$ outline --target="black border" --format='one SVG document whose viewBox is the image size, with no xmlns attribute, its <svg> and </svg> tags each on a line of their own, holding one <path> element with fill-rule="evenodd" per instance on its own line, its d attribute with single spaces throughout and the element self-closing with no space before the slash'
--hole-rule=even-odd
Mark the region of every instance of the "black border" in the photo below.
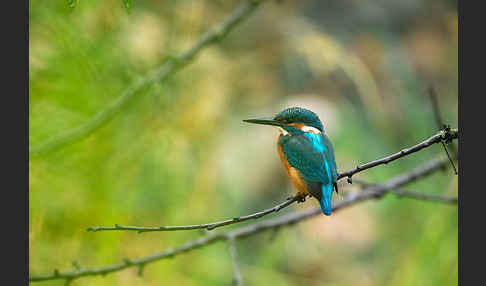
<svg viewBox="0 0 486 286">
<path fill-rule="evenodd" d="M 458 221 L 459 285 L 484 285 L 484 267 L 485 239 L 483 234 L 484 226 L 484 200 L 479 197 L 485 195 L 483 176 L 484 152 L 484 142 L 481 137 L 484 127 L 481 126 L 484 121 L 484 104 L 478 101 L 484 97 L 484 89 L 481 85 L 485 81 L 484 68 L 484 52 L 486 48 L 484 41 L 484 10 L 478 5 L 474 8 L 473 4 L 481 4 L 479 1 L 458 1 L 459 37 L 459 72 L 458 76 L 459 84 L 459 111 L 459 175 L 458 182 L 459 208 Z M 478 66 L 471 70 L 473 62 Z M 466 2 L 468 6 L 467 12 L 469 15 L 466 18 Z M 474 134 L 478 138 L 473 138 Z M 470 139 L 465 139 L 468 135 Z"/>
</svg>

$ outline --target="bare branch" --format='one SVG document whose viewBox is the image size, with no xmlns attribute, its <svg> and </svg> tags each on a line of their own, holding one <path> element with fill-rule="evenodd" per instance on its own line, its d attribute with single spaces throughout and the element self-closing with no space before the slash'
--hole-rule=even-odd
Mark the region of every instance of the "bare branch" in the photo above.
<svg viewBox="0 0 486 286">
<path fill-rule="evenodd" d="M 287 199 L 287 200 L 274 207 L 249 215 L 237 217 L 231 219 L 215 222 L 195 225 L 173 226 L 142 227 L 134 226 L 124 226 L 116 224 L 113 226 L 93 226 L 86 229 L 89 231 L 137 231 L 137 233 L 159 231 L 172 231 L 185 230 L 204 229 L 211 230 L 220 227 L 246 221 L 252 219 L 257 219 L 271 213 L 276 212 L 302 199 L 297 195 Z M 456 139 L 458 131 L 456 130 L 449 129 L 446 131 L 443 130 L 424 141 L 418 144 L 394 154 L 385 157 L 356 167 L 355 169 L 339 174 L 338 179 L 345 177 L 350 177 L 354 174 L 379 165 L 388 163 L 397 159 L 408 155 L 439 142 L 443 140 L 449 140 Z"/>
<path fill-rule="evenodd" d="M 172 257 L 178 254 L 204 246 L 226 238 L 224 234 L 219 234 L 215 235 L 207 235 L 198 239 L 189 242 L 176 248 L 170 248 L 165 251 L 142 258 L 138 259 L 126 259 L 121 263 L 111 265 L 103 267 L 90 269 L 86 268 L 78 271 L 60 273 L 55 270 L 53 274 L 39 275 L 31 276 L 28 280 L 32 282 L 39 281 L 62 279 L 74 279 L 86 276 L 91 276 L 104 275 L 131 267 L 143 267 L 147 264 L 159 260 Z"/>
<path fill-rule="evenodd" d="M 457 205 L 458 201 L 457 197 L 448 197 L 437 195 L 429 194 L 425 194 L 421 192 L 415 191 L 406 190 L 399 188 L 392 190 L 393 194 L 394 194 L 398 197 L 403 197 L 412 198 L 424 201 L 430 201 L 449 204 L 456 205 Z M 359 180 L 354 180 L 354 182 L 364 186 L 378 186 L 381 184 L 378 184 L 366 182 Z"/>
<path fill-rule="evenodd" d="M 458 201 L 458 197 L 446 197 L 438 195 L 428 194 L 421 193 L 421 192 L 398 189 L 393 192 L 399 197 L 405 197 L 412 198 L 424 201 L 428 201 L 439 202 L 448 204 L 457 205 Z"/>
<path fill-rule="evenodd" d="M 275 218 L 253 223 L 243 227 L 234 230 L 217 233 L 210 233 L 200 238 L 190 241 L 183 245 L 175 248 L 171 248 L 159 253 L 138 259 L 125 259 L 123 263 L 114 264 L 98 268 L 85 268 L 75 271 L 62 273 L 55 269 L 54 274 L 36 275 L 30 276 L 29 281 L 31 282 L 62 279 L 67 280 L 72 280 L 86 276 L 91 276 L 104 275 L 131 267 L 142 267 L 150 263 L 163 259 L 170 258 L 183 253 L 223 240 L 244 238 L 265 231 L 292 225 L 308 218 L 321 214 L 320 208 L 310 209 L 310 210 L 295 212 Z M 379 199 L 388 192 L 399 188 L 404 185 L 425 177 L 444 167 L 448 162 L 447 158 L 430 160 L 428 163 L 407 173 L 393 178 L 382 184 L 368 187 L 361 192 L 347 196 L 344 200 L 337 202 L 333 208 L 333 212 L 370 199 Z"/>
<path fill-rule="evenodd" d="M 274 207 L 252 214 L 244 216 L 237 217 L 230 219 L 222 221 L 197 225 L 175 226 L 146 227 L 128 226 L 122 226 L 117 224 L 113 227 L 105 226 L 101 226 L 89 227 L 87 231 L 94 231 L 121 230 L 136 231 L 139 233 L 155 231 L 172 231 L 185 230 L 202 229 L 211 230 L 215 228 L 236 223 L 246 221 L 252 219 L 257 219 L 266 215 L 273 212 L 277 212 L 283 208 L 284 208 L 299 200 L 301 198 L 297 195 L 287 199 L 287 200 Z"/>
<path fill-rule="evenodd" d="M 242 286 L 243 284 L 243 280 L 239 264 L 237 251 L 236 244 L 236 240 L 234 237 L 230 237 L 229 239 L 228 237 L 228 243 L 229 249 L 233 262 L 233 269 L 234 273 L 233 280 L 233 285 L 238 286 Z"/>
<path fill-rule="evenodd" d="M 449 141 L 453 139 L 457 139 L 458 135 L 458 129 L 444 129 L 439 132 L 431 137 L 420 143 L 409 148 L 401 150 L 401 151 L 380 159 L 372 161 L 368 163 L 360 165 L 353 169 L 349 171 L 341 173 L 338 176 L 339 179 L 346 177 L 351 178 L 354 174 L 379 165 L 386 164 L 390 162 L 400 158 L 419 151 L 436 143 L 445 141 Z"/>
<path fill-rule="evenodd" d="M 84 138 L 92 133 L 109 121 L 137 94 L 145 88 L 150 86 L 154 83 L 164 81 L 193 60 L 206 47 L 221 40 L 258 7 L 261 1 L 249 0 L 236 8 L 235 11 L 226 18 L 218 25 L 214 27 L 202 36 L 196 44 L 186 51 L 181 53 L 174 57 L 170 58 L 166 61 L 158 68 L 147 74 L 143 79 L 136 81 L 133 85 L 129 87 L 112 103 L 106 108 L 95 114 L 91 119 L 67 132 L 49 139 L 44 142 L 29 149 L 29 156 L 37 156 L 65 146 L 76 141 Z"/>
<path fill-rule="evenodd" d="M 432 86 L 430 86 L 428 90 L 429 95 L 431 99 L 434 115 L 434 116 L 438 130 L 444 128 L 444 123 L 441 116 L 439 103 L 437 95 L 434 87 Z"/>
<path fill-rule="evenodd" d="M 429 88 L 429 94 L 431 99 L 434 115 L 435 120 L 438 128 L 441 129 L 446 129 L 449 127 L 445 125 L 441 115 L 439 102 L 438 97 L 435 90 L 432 85 Z M 447 148 L 446 144 L 442 141 L 442 145 L 446 154 L 448 157 L 453 168 L 455 174 L 458 175 L 457 170 L 452 160 Z M 453 156 L 457 156 L 457 150 L 454 145 L 453 143 L 449 144 L 448 144 L 453 154 Z"/>
<path fill-rule="evenodd" d="M 448 151 L 445 143 L 443 142 L 441 142 L 444 150 L 448 158 L 451 165 L 452 165 L 454 173 L 456 174 L 454 175 L 458 175 L 458 173 L 454 163 Z M 453 146 L 454 145 L 450 146 L 453 147 Z M 454 153 L 456 153 L 455 150 Z"/>
</svg>

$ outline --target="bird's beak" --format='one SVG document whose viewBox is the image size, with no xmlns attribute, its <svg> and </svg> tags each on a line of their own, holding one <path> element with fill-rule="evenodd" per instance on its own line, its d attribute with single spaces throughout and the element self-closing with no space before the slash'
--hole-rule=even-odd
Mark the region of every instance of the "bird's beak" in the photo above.
<svg viewBox="0 0 486 286">
<path fill-rule="evenodd" d="M 245 122 L 257 124 L 267 125 L 278 126 L 283 126 L 283 123 L 274 119 L 270 117 L 261 117 L 263 118 L 258 118 L 248 119 L 242 120 Z"/>
</svg>

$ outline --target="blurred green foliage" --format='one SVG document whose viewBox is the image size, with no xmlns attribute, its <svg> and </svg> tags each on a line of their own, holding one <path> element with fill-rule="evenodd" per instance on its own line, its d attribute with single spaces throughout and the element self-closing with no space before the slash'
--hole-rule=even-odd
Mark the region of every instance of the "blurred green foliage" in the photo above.
<svg viewBox="0 0 486 286">
<path fill-rule="evenodd" d="M 274 114 L 285 107 L 297 105 L 309 108 L 319 114 L 334 145 L 339 170 L 344 170 L 419 142 L 437 131 L 426 89 L 431 84 L 436 88 L 445 122 L 457 127 L 457 12 L 454 3 L 443 1 L 271 1 L 263 5 L 220 44 L 206 49 L 198 59 L 171 78 L 141 92 L 114 119 L 86 138 L 57 151 L 29 159 L 29 269 L 31 274 L 51 273 L 56 268 L 62 271 L 73 269 L 72 260 L 83 266 L 99 266 L 119 262 L 125 257 L 137 258 L 178 245 L 202 234 L 198 231 L 138 234 L 131 232 L 86 232 L 87 226 L 120 224 L 146 226 L 202 223 L 254 212 L 278 203 L 293 193 L 275 152 L 276 129 L 245 125 L 240 119 Z M 170 56 L 191 46 L 201 34 L 222 19 L 240 1 L 135 1 L 128 15 L 122 0 L 82 1 L 72 10 L 65 1 L 30 1 L 29 42 L 29 143 L 31 147 L 81 124 L 118 97 L 129 85 Z M 390 195 L 379 201 L 366 203 L 280 230 L 273 241 L 269 232 L 237 241 L 244 280 L 249 285 L 457 285 L 457 207 L 397 198 Z M 232 275 L 231 258 L 223 242 L 176 257 L 148 265 L 140 279 L 133 268 L 103 277 L 83 278 L 72 285 L 229 285 Z M 360 174 L 359 178 L 380 182 L 422 163 L 443 152 L 440 144 L 387 165 Z M 457 178 L 450 169 L 409 186 L 427 193 L 457 196 Z M 318 206 L 313 199 L 281 212 Z M 338 201 L 355 186 L 342 182 Z M 61 285 L 62 281 L 50 281 L 38 285 Z"/>
</svg>

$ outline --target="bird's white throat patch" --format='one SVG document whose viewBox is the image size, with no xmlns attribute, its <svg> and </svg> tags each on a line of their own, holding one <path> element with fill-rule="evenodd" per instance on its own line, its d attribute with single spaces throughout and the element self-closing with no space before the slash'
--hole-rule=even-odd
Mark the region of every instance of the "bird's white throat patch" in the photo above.
<svg viewBox="0 0 486 286">
<path fill-rule="evenodd" d="M 280 127 L 276 126 L 275 126 L 280 132 L 281 134 L 285 136 L 286 135 L 290 135 L 286 130 Z"/>
<path fill-rule="evenodd" d="M 301 131 L 306 132 L 310 132 L 316 134 L 320 134 L 321 132 L 321 131 L 314 127 L 308 126 L 303 126 L 301 129 Z"/>
<path fill-rule="evenodd" d="M 302 127 L 298 127 L 301 131 L 306 132 L 308 132 L 316 134 L 321 134 L 321 131 L 314 127 L 310 126 L 303 125 Z M 285 136 L 286 135 L 291 135 L 291 134 L 281 127 L 275 126 L 280 132 L 281 134 Z"/>
</svg>

